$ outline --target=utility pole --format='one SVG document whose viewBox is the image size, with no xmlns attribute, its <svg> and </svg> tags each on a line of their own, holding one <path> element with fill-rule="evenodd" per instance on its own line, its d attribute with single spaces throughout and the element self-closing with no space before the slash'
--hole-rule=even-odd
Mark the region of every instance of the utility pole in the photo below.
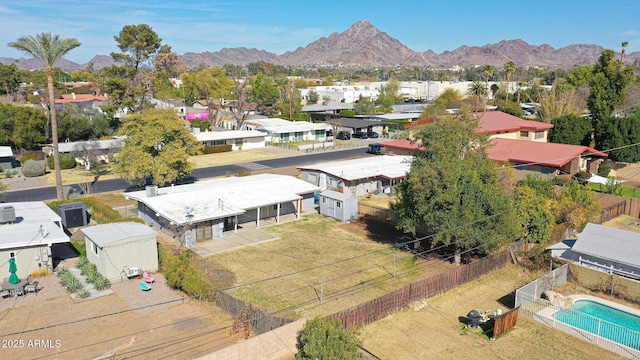
<svg viewBox="0 0 640 360">
<path fill-rule="evenodd" d="M 290 121 L 292 119 L 292 115 L 293 105 L 292 106 L 293 100 L 293 79 L 289 79 L 291 80 L 291 92 L 289 108 L 290 112 L 289 113 L 289 117 Z"/>
</svg>

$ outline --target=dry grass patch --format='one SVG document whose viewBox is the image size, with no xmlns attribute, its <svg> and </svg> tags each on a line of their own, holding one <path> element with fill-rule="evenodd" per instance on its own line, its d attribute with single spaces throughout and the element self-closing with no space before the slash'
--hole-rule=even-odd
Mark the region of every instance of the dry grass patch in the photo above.
<svg viewBox="0 0 640 360">
<path fill-rule="evenodd" d="M 211 166 L 245 162 L 271 159 L 279 157 L 277 155 L 253 149 L 251 150 L 245 150 L 211 154 L 192 156 L 189 160 L 194 163 L 195 163 L 197 168 Z"/>
<path fill-rule="evenodd" d="M 606 226 L 623 230 L 635 232 L 640 232 L 640 220 L 634 217 L 627 215 L 621 215 L 603 223 L 604 226 Z"/>
<path fill-rule="evenodd" d="M 97 178 L 101 180 L 117 178 L 118 177 L 112 170 L 111 164 L 107 164 L 95 167 L 90 170 L 86 170 L 82 165 L 72 169 L 65 169 L 61 171 L 62 177 L 64 183 L 73 183 L 92 182 Z M 55 172 L 51 170 L 45 176 L 48 184 L 55 185 Z"/>
<path fill-rule="evenodd" d="M 359 198 L 359 202 L 363 204 L 389 209 L 390 207 L 391 202 L 395 200 L 396 198 L 395 196 L 391 197 L 385 196 L 376 197 L 378 196 L 372 196 L 370 197 L 363 197 Z"/>
<path fill-rule="evenodd" d="M 471 329 L 464 329 L 458 317 L 464 317 L 472 309 L 482 312 L 486 310 L 509 309 L 504 305 L 513 301 L 510 293 L 535 278 L 514 264 L 504 269 L 484 276 L 476 280 L 458 287 L 442 295 L 425 300 L 428 305 L 417 311 L 411 308 L 396 313 L 363 328 L 361 334 L 365 348 L 382 359 L 455 359 L 469 357 L 472 353 L 474 358 L 491 359 L 616 359 L 620 358 L 613 353 L 524 317 L 520 315 L 517 327 L 503 335 L 495 341 L 491 341 L 479 332 Z"/>
<path fill-rule="evenodd" d="M 286 310 L 291 316 L 303 316 L 328 315 L 380 296 L 415 280 L 422 272 L 417 270 L 409 275 L 393 278 L 394 259 L 396 255 L 396 270 L 399 275 L 419 268 L 412 255 L 386 245 L 372 242 L 341 229 L 337 221 L 325 219 L 318 215 L 309 215 L 302 220 L 268 228 L 268 231 L 280 237 L 276 240 L 216 255 L 208 260 L 236 274 L 236 285 L 244 285 L 228 291 L 233 295 L 247 302 L 278 310 Z M 320 305 L 320 294 L 324 300 Z"/>
</svg>

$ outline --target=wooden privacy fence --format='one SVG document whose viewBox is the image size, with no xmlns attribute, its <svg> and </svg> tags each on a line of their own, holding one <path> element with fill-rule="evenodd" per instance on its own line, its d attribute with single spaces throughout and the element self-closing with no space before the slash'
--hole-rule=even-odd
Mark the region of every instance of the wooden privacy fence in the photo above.
<svg viewBox="0 0 640 360">
<path fill-rule="evenodd" d="M 244 311 L 253 330 L 257 335 L 262 334 L 292 322 L 294 320 L 287 318 L 268 315 L 261 310 L 236 298 L 229 294 L 221 291 L 217 291 L 214 297 L 214 302 L 221 308 L 235 317 L 240 322 L 244 320 L 243 318 L 238 318 Z"/>
<path fill-rule="evenodd" d="M 438 295 L 490 272 L 498 270 L 512 263 L 512 251 L 522 247 L 525 242 L 520 242 L 498 254 L 491 255 L 467 264 L 416 282 L 350 309 L 328 316 L 332 320 L 339 319 L 344 329 L 351 327 L 360 328 L 385 317 L 408 306 L 412 302 Z"/>
<path fill-rule="evenodd" d="M 516 326 L 518 318 L 519 312 L 519 307 L 511 310 L 506 313 L 499 315 L 494 318 L 494 324 L 493 328 L 492 339 L 494 339 Z"/>
<path fill-rule="evenodd" d="M 627 201 L 626 200 L 602 209 L 601 213 L 600 224 L 607 221 L 620 215 L 626 214 Z"/>
</svg>

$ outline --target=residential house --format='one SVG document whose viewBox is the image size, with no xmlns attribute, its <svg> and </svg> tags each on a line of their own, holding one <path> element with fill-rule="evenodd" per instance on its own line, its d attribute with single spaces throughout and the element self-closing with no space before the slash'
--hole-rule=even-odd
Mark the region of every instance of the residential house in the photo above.
<svg viewBox="0 0 640 360">
<path fill-rule="evenodd" d="M 369 120 L 362 118 L 341 117 L 332 121 L 332 123 L 337 125 L 339 127 L 338 131 L 345 130 L 349 131 L 351 133 L 359 132 L 360 131 L 365 132 L 372 131 L 376 132 L 381 136 L 386 133 L 388 133 L 391 127 L 397 125 L 394 123 L 381 121 L 379 120 Z"/>
<path fill-rule="evenodd" d="M 491 144 L 486 150 L 489 158 L 497 162 L 510 164 L 516 179 L 520 180 L 530 173 L 538 173 L 548 177 L 554 177 L 561 174 L 575 175 L 579 171 L 597 173 L 600 165 L 608 155 L 606 153 L 584 146 L 551 143 L 547 142 L 548 132 L 554 125 L 535 121 L 526 120 L 498 111 L 490 111 L 480 116 L 477 133 L 488 133 Z M 404 139 L 381 143 L 388 149 L 397 154 L 412 154 L 416 151 L 423 151 L 420 144 Z M 435 118 L 429 118 L 404 126 L 409 127 L 430 122 Z"/>
<path fill-rule="evenodd" d="M 202 132 L 197 128 L 192 128 L 193 135 L 199 143 L 201 143 L 206 146 L 225 145 L 232 145 L 232 151 L 261 148 L 265 148 L 265 143 L 266 133 L 254 130 L 232 130 L 206 131 Z"/>
<path fill-rule="evenodd" d="M 13 152 L 10 146 L 0 146 L 0 169 L 5 170 L 11 169 L 15 160 Z"/>
<path fill-rule="evenodd" d="M 388 155 L 378 156 L 323 163 L 299 167 L 301 179 L 318 187 L 323 191 L 327 189 L 356 196 L 378 193 L 393 194 L 393 186 L 404 179 L 411 166 L 412 156 Z"/>
<path fill-rule="evenodd" d="M 278 118 L 261 118 L 257 119 L 249 119 L 244 121 L 244 128 L 247 130 L 254 130 L 263 132 L 267 134 L 265 139 L 267 143 L 282 143 L 308 141 L 325 141 L 327 138 L 327 133 L 331 128 L 330 124 L 322 123 L 313 123 L 305 121 L 290 121 Z"/>
<path fill-rule="evenodd" d="M 138 213 L 140 217 L 153 226 L 162 230 L 189 248 L 198 242 L 223 238 L 225 231 L 237 231 L 239 225 L 260 227 L 266 220 L 280 224 L 282 216 L 299 219 L 304 211 L 314 209 L 314 195 L 320 188 L 291 176 L 268 174 L 261 174 L 252 176 L 219 178 L 185 185 L 180 185 L 163 188 L 149 187 L 145 191 L 129 192 L 123 195 L 128 199 L 138 201 Z"/>
<path fill-rule="evenodd" d="M 53 211 L 43 202 L 14 202 L 0 204 L 0 274 L 9 274 L 8 264 L 9 258 L 15 258 L 18 278 L 24 278 L 37 270 L 43 269 L 54 270 L 56 254 L 55 245 L 69 243 L 69 237 L 62 228 L 60 216 Z"/>
<path fill-rule="evenodd" d="M 74 154 L 76 157 L 76 161 L 89 169 L 92 166 L 91 161 L 96 161 L 100 163 L 108 163 L 110 157 L 118 153 L 122 145 L 122 137 L 105 140 L 94 140 L 74 142 L 59 142 L 58 147 L 60 154 Z M 53 145 L 49 144 L 41 149 L 42 151 L 47 157 L 53 155 Z"/>
<path fill-rule="evenodd" d="M 152 272 L 158 271 L 157 233 L 147 225 L 134 222 L 120 222 L 87 227 L 82 229 L 85 236 L 87 259 L 96 266 L 99 273 L 111 281 L 119 281 L 127 279 L 127 269 L 138 269 L 139 273 L 143 271 Z"/>
<path fill-rule="evenodd" d="M 633 278 L 640 279 L 640 233 L 589 223 L 586 226 L 578 238 L 573 244 L 565 243 L 571 249 L 554 253 L 562 259 L 574 262 L 579 265 L 595 269 L 609 273 Z M 549 247 L 557 250 L 559 243 Z"/>
</svg>

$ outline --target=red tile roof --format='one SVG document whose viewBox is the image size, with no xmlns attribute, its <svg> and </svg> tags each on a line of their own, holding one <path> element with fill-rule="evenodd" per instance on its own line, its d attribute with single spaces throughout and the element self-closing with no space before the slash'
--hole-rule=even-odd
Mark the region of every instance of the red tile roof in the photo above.
<svg viewBox="0 0 640 360">
<path fill-rule="evenodd" d="M 539 131 L 547 130 L 553 128 L 552 124 L 522 119 L 512 115 L 499 111 L 492 111 L 490 112 L 486 112 L 481 115 L 479 123 L 479 133 L 485 133 L 492 134 L 506 132 L 513 132 L 522 130 Z"/>
<path fill-rule="evenodd" d="M 534 131 L 541 131 L 553 128 L 553 124 L 544 123 L 536 121 L 526 120 L 517 117 L 500 111 L 491 111 L 480 114 L 479 126 L 478 133 L 482 133 L 493 134 L 519 131 L 523 130 Z M 406 128 L 413 126 L 429 123 L 438 119 L 433 117 L 402 125 Z"/>
<path fill-rule="evenodd" d="M 592 154 L 595 156 L 608 157 L 606 153 L 585 146 L 561 144 L 497 138 L 491 141 L 492 146 L 487 148 L 487 154 L 490 159 L 496 161 L 519 163 L 538 164 L 558 168 L 565 165 L 578 156 L 586 154 Z M 380 144 L 391 150 L 395 149 L 407 151 L 424 151 L 418 144 L 412 143 L 408 140 L 396 140 Z"/>
<path fill-rule="evenodd" d="M 76 102 L 99 101 L 107 101 L 107 96 L 102 96 L 90 94 L 63 94 L 60 99 L 55 99 L 55 103 L 63 103 Z"/>
<path fill-rule="evenodd" d="M 491 160 L 515 163 L 533 163 L 553 167 L 562 167 L 578 156 L 586 154 L 591 154 L 595 156 L 608 157 L 606 153 L 596 150 L 586 146 L 562 144 L 509 139 L 503 139 L 497 138 L 492 140 L 493 146 L 487 148 L 487 154 Z"/>
</svg>

